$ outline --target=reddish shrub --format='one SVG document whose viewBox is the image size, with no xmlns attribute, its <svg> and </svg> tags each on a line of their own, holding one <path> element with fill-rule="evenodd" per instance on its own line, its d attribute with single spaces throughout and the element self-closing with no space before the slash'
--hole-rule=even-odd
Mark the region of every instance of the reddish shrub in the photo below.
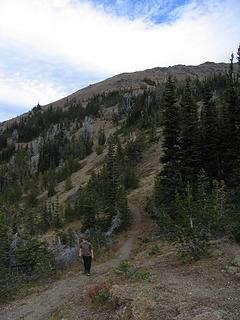
<svg viewBox="0 0 240 320">
<path fill-rule="evenodd" d="M 90 288 L 87 289 L 87 296 L 90 298 L 92 302 L 96 300 L 96 298 L 101 292 L 105 291 L 109 291 L 110 286 L 106 283 L 102 283 L 97 286 Z"/>
</svg>

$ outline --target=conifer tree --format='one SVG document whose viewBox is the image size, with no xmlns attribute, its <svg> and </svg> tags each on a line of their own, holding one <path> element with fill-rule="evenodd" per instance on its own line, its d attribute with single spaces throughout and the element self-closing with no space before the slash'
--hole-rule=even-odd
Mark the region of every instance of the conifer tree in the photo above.
<svg viewBox="0 0 240 320">
<path fill-rule="evenodd" d="M 233 63 L 234 59 L 234 55 L 232 52 L 231 57 L 229 60 L 230 60 L 229 71 L 229 78 L 232 79 L 234 78 L 234 64 Z"/>
<path fill-rule="evenodd" d="M 106 141 L 106 136 L 103 128 L 101 128 L 98 133 L 98 144 L 100 145 L 104 145 Z"/>
<path fill-rule="evenodd" d="M 124 154 L 120 139 L 117 136 L 116 141 L 116 160 L 119 165 L 120 169 L 121 169 L 124 163 Z"/>
<path fill-rule="evenodd" d="M 93 191 L 91 187 L 88 187 L 85 193 L 84 194 L 84 201 L 78 205 L 80 205 L 82 207 L 82 211 L 85 213 L 82 215 L 82 230 L 85 231 L 95 227 L 96 223 L 96 210 Z"/>
<path fill-rule="evenodd" d="M 202 127 L 201 129 L 202 133 L 202 139 L 201 143 L 202 147 L 202 156 L 203 166 L 207 176 L 212 179 L 216 179 L 220 178 L 219 140 L 218 137 L 219 133 L 218 130 L 217 113 L 216 106 L 212 99 L 212 93 L 208 84 L 206 86 L 204 91 L 203 108 L 201 123 Z"/>
<path fill-rule="evenodd" d="M 4 277 L 6 264 L 7 258 L 7 253 L 8 241 L 7 232 L 6 215 L 0 209 L 0 279 Z"/>
<path fill-rule="evenodd" d="M 175 88 L 174 83 L 170 76 L 169 77 L 166 84 L 164 95 L 163 130 L 163 151 L 164 153 L 161 159 L 164 166 L 162 171 L 160 174 L 161 178 L 156 180 L 156 184 L 160 184 L 159 186 L 155 185 L 157 190 L 158 188 L 162 195 L 162 199 L 163 203 L 170 205 L 175 199 L 175 192 L 178 187 L 180 182 L 179 167 L 179 136 L 180 132 L 179 123 L 179 113 L 178 108 L 176 103 Z"/>
<path fill-rule="evenodd" d="M 201 161 L 200 138 L 200 134 L 198 116 L 198 111 L 197 106 L 193 99 L 191 91 L 191 84 L 190 79 L 187 79 L 181 104 L 181 109 L 182 121 L 180 143 L 180 151 L 181 173 L 181 177 L 184 184 L 189 183 L 194 185 L 201 170 Z"/>
<path fill-rule="evenodd" d="M 236 84 L 236 80 L 234 75 L 233 54 L 231 55 L 227 86 L 225 94 L 226 112 L 225 129 L 225 134 L 223 143 L 225 144 L 225 150 L 222 156 L 222 166 L 223 176 L 226 181 L 228 185 L 235 188 L 238 182 L 239 177 L 235 176 L 238 169 L 240 158 L 240 109 L 239 98 L 237 92 Z"/>
<path fill-rule="evenodd" d="M 238 80 L 240 77 L 240 43 L 238 49 L 237 54 L 238 68 Z"/>
<path fill-rule="evenodd" d="M 165 90 L 164 95 L 164 106 L 163 135 L 164 139 L 163 140 L 163 148 L 164 154 L 162 157 L 162 163 L 168 163 L 176 160 L 177 154 L 179 147 L 179 118 L 178 109 L 176 104 L 175 87 L 173 82 L 170 76 L 167 81 Z"/>
<path fill-rule="evenodd" d="M 107 189 L 108 199 L 108 207 L 110 215 L 110 216 L 114 215 L 115 205 L 116 201 L 116 197 L 118 190 L 120 182 L 119 177 L 119 165 L 117 161 L 116 154 L 116 147 L 112 140 L 110 141 L 107 158 L 107 163 L 106 167 L 107 171 L 107 185 L 108 191 Z"/>
<path fill-rule="evenodd" d="M 73 188 L 71 176 L 70 176 L 66 179 L 65 186 L 65 191 L 68 191 L 72 189 Z"/>
<path fill-rule="evenodd" d="M 29 208 L 32 207 L 36 207 L 38 204 L 38 198 L 37 200 L 38 193 L 38 189 L 37 182 L 35 179 L 31 182 L 30 189 L 29 193 L 26 199 L 26 204 Z"/>
<path fill-rule="evenodd" d="M 120 212 L 121 222 L 121 227 L 124 228 L 128 227 L 131 222 L 131 216 L 130 211 L 128 207 L 127 196 L 126 192 L 123 186 L 120 186 L 117 192 L 116 203 L 116 209 Z"/>
</svg>

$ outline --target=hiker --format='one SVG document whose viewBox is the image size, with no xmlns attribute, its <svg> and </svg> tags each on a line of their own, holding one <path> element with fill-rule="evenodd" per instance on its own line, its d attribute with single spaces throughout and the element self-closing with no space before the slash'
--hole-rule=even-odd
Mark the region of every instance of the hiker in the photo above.
<svg viewBox="0 0 240 320">
<path fill-rule="evenodd" d="M 89 243 L 86 237 L 84 237 L 82 242 L 80 245 L 79 256 L 83 258 L 84 266 L 84 274 L 86 274 L 89 276 L 90 276 L 91 264 L 92 260 L 94 257 L 92 246 L 90 242 Z"/>
</svg>

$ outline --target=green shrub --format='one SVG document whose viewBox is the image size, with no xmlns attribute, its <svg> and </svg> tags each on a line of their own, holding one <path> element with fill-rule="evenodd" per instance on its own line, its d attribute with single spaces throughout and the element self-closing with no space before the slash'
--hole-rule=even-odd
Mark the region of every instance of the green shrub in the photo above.
<svg viewBox="0 0 240 320">
<path fill-rule="evenodd" d="M 106 302 L 110 300 L 110 288 L 108 284 L 106 283 L 102 283 L 97 286 L 87 289 L 87 295 L 91 300 L 92 302 L 97 303 L 102 303 Z"/>
<path fill-rule="evenodd" d="M 125 276 L 126 276 L 130 273 L 130 269 L 131 267 L 129 262 L 127 261 L 123 261 L 123 263 L 122 261 L 118 267 L 118 271 L 124 275 Z"/>
<path fill-rule="evenodd" d="M 202 176 L 199 179 L 198 188 L 193 191 L 192 186 L 188 183 L 183 192 L 177 193 L 175 201 L 175 216 L 166 208 L 160 206 L 156 207 L 154 213 L 163 232 L 169 241 L 176 245 L 179 255 L 183 258 L 189 260 L 197 260 L 205 256 L 209 253 L 210 243 L 209 244 L 210 239 L 221 234 L 224 227 L 224 222 L 229 214 L 228 201 L 228 196 L 223 182 L 214 181 L 212 189 L 211 191 L 208 179 Z"/>
<path fill-rule="evenodd" d="M 185 261 L 198 260 L 203 257 L 208 255 L 210 246 L 209 239 L 209 234 L 203 230 L 199 228 L 199 230 L 195 229 L 181 230 L 178 234 L 178 236 L 175 242 L 178 252 L 179 256 Z"/>
<path fill-rule="evenodd" d="M 160 253 L 160 249 L 158 245 L 156 244 L 152 246 L 150 250 L 149 255 L 156 255 Z"/>
<path fill-rule="evenodd" d="M 65 191 L 68 191 L 72 189 L 73 187 L 71 176 L 70 176 L 66 179 L 65 184 Z"/>
<path fill-rule="evenodd" d="M 106 141 L 106 137 L 105 134 L 104 129 L 101 128 L 98 133 L 98 142 L 99 146 L 103 146 L 104 145 Z"/>
<path fill-rule="evenodd" d="M 94 299 L 96 301 L 94 302 L 100 303 L 105 302 L 109 300 L 110 296 L 109 288 L 104 288 L 100 290 L 99 290 Z"/>
<path fill-rule="evenodd" d="M 119 320 L 131 320 L 132 318 L 132 314 L 131 307 L 128 305 L 125 306 L 121 309 L 117 311 L 116 315 L 116 319 Z"/>
<path fill-rule="evenodd" d="M 101 155 L 103 152 L 104 148 L 105 147 L 101 145 L 97 145 L 96 149 L 96 153 L 97 155 Z"/>
<path fill-rule="evenodd" d="M 17 248 L 16 253 L 16 261 L 19 266 L 26 272 L 32 271 L 30 272 L 48 273 L 52 272 L 54 268 L 54 262 L 53 254 L 49 251 L 45 245 L 37 240 L 34 239 L 29 241 L 24 245 L 22 246 Z"/>
<path fill-rule="evenodd" d="M 66 309 L 57 308 L 50 316 L 48 319 L 49 320 L 65 320 L 70 319 L 69 311 Z"/>
<path fill-rule="evenodd" d="M 129 278 L 131 281 L 135 282 L 144 281 L 142 280 L 147 280 L 150 276 L 151 275 L 149 271 L 146 269 L 142 269 L 144 270 L 141 270 L 130 273 Z"/>
<path fill-rule="evenodd" d="M 124 171 L 123 178 L 123 183 L 126 190 L 131 189 L 137 188 L 139 181 L 139 180 L 136 174 L 134 167 L 130 166 L 127 166 Z"/>
<path fill-rule="evenodd" d="M 232 214 L 229 224 L 229 226 L 228 228 L 230 232 L 230 235 L 234 238 L 236 242 L 240 243 L 240 215 L 238 214 Z"/>
<path fill-rule="evenodd" d="M 131 281 L 136 282 L 148 279 L 150 277 L 150 273 L 147 269 L 135 270 L 133 266 L 132 267 L 128 261 L 124 261 L 119 265 L 118 270 L 119 272 L 124 275 L 125 278 Z"/>
</svg>

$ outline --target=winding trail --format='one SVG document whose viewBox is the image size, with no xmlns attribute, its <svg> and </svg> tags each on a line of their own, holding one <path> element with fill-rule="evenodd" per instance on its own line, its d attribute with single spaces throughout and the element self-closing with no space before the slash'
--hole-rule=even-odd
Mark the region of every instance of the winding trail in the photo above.
<svg viewBox="0 0 240 320">
<path fill-rule="evenodd" d="M 124 244 L 112 259 L 99 265 L 93 266 L 93 275 L 88 278 L 83 275 L 74 276 L 54 283 L 53 287 L 46 290 L 40 293 L 33 294 L 23 299 L 14 302 L 1 308 L 0 313 L 0 320 L 17 320 L 21 319 L 28 320 L 46 320 L 56 308 L 60 307 L 77 297 L 83 301 L 85 289 L 93 283 L 95 283 L 105 276 L 111 273 L 118 266 L 120 262 L 129 258 L 133 247 L 134 241 L 141 232 L 141 229 L 144 224 L 143 222 L 144 212 L 142 203 L 145 199 L 145 192 L 147 191 L 140 187 L 129 194 L 128 201 L 129 207 L 133 215 L 133 222 L 132 229 L 128 232 L 128 237 Z"/>
</svg>

